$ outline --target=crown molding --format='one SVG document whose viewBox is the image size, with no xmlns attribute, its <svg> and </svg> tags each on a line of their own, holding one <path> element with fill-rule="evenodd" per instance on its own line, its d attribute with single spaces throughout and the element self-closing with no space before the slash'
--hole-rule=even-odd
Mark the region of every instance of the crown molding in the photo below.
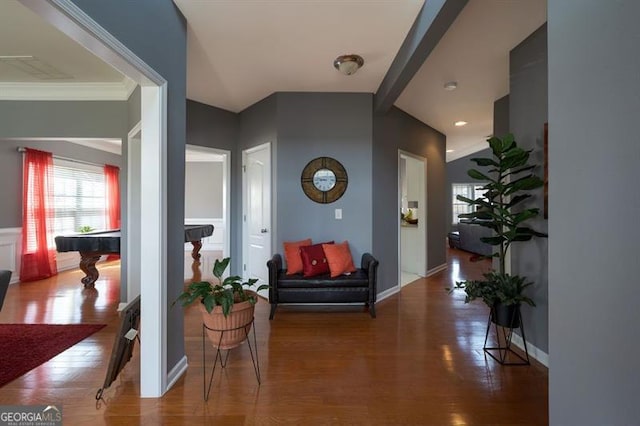
<svg viewBox="0 0 640 426">
<path fill-rule="evenodd" d="M 123 82 L 99 83 L 50 83 L 28 82 L 0 82 L 0 100 L 35 101 L 77 101 L 90 100 L 113 101 L 126 101 L 136 87 L 136 83 L 129 79 L 123 79 Z"/>
</svg>

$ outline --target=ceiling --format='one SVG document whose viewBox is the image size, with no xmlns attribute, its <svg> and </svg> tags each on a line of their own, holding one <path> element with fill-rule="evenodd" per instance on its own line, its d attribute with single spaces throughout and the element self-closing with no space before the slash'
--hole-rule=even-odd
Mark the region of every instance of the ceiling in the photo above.
<svg viewBox="0 0 640 426">
<path fill-rule="evenodd" d="M 425 0 L 173 0 L 188 20 L 187 97 L 191 99 L 235 112 L 240 111 L 274 92 L 283 91 L 340 92 L 376 92 Z M 508 93 L 508 52 L 546 21 L 546 0 L 470 0 L 395 103 L 397 107 L 447 135 L 447 162 L 485 147 L 485 137 L 492 132 L 493 102 Z M 25 73 L 0 57 L 0 99 L 57 99 L 64 95 L 76 99 L 125 99 L 135 87 L 130 81 L 45 22 L 14 0 L 0 0 L 0 56 L 34 56 L 44 63 L 49 75 Z M 366 60 L 364 65 L 355 75 L 345 76 L 334 69 L 333 61 L 339 54 L 360 54 Z M 443 84 L 450 81 L 457 81 L 458 89 L 445 92 Z M 467 125 L 459 128 L 452 125 L 457 120 L 468 121 Z M 51 90 L 62 83 L 65 90 Z"/>
</svg>

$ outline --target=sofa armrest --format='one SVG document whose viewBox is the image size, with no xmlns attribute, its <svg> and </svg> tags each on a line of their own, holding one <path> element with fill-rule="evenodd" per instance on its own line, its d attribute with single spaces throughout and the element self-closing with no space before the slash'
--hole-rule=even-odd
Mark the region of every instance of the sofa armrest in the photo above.
<svg viewBox="0 0 640 426">
<path fill-rule="evenodd" d="M 269 299 L 270 303 L 277 303 L 277 292 L 278 278 L 279 274 L 282 269 L 282 259 L 281 255 L 276 253 L 272 257 L 267 263 L 269 279 Z"/>
<path fill-rule="evenodd" d="M 379 261 L 375 258 L 369 253 L 363 253 L 361 261 L 361 267 L 367 274 L 369 282 L 369 303 L 375 303 L 377 296 L 377 272 Z"/>
</svg>

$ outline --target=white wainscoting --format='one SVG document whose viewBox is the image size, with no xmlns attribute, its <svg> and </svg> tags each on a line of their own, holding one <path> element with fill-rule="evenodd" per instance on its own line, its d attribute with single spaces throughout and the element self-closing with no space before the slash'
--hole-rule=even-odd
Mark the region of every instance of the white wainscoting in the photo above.
<svg viewBox="0 0 640 426">
<path fill-rule="evenodd" d="M 8 270 L 12 271 L 11 283 L 15 283 L 19 281 L 22 234 L 22 228 L 0 228 L 0 269 Z M 56 260 L 58 272 L 75 268 L 79 268 L 80 256 L 78 252 L 65 252 L 61 253 L 56 253 Z M 101 260 L 106 259 L 104 255 Z"/>
<path fill-rule="evenodd" d="M 203 239 L 202 242 L 202 246 L 201 250 L 206 251 L 223 251 L 225 246 L 226 224 L 222 218 L 185 218 L 185 224 L 189 225 L 208 224 L 212 224 L 214 227 L 214 231 L 212 235 Z M 185 243 L 185 251 L 191 251 L 193 247 L 192 247 L 191 243 Z"/>
<path fill-rule="evenodd" d="M 20 261 L 21 241 L 21 228 L 0 228 L 0 269 L 12 271 L 11 283 L 18 282 L 19 280 Z"/>
</svg>

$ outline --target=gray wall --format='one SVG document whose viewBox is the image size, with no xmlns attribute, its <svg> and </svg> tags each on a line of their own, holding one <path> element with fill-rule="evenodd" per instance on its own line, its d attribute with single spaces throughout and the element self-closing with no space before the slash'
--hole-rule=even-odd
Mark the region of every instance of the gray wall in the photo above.
<svg viewBox="0 0 640 426">
<path fill-rule="evenodd" d="M 398 223 L 399 219 L 398 200 L 398 149 L 427 158 L 427 270 L 446 263 L 446 233 L 447 227 L 446 210 L 442 206 L 448 202 L 446 192 L 445 149 L 446 139 L 444 135 L 412 117 L 397 108 L 393 107 L 389 112 L 383 115 L 375 115 L 373 121 L 372 186 L 373 216 L 372 214 L 373 253 L 380 261 L 378 283 L 379 292 L 395 287 L 398 283 Z"/>
<path fill-rule="evenodd" d="M 277 238 L 275 249 L 282 254 L 283 242 L 311 238 L 315 242 L 334 240 L 338 242 L 348 240 L 355 263 L 359 264 L 361 254 L 372 251 L 372 187 L 371 183 L 372 169 L 372 94 L 304 93 L 279 93 L 277 97 L 278 165 L 276 170 L 277 200 Z M 301 173 L 306 164 L 313 159 L 321 156 L 332 157 L 342 163 L 348 175 L 348 187 L 343 196 L 334 203 L 320 204 L 311 200 L 303 193 L 300 182 Z M 336 208 L 342 209 L 342 220 L 336 220 L 334 212 Z"/>
<path fill-rule="evenodd" d="M 271 143 L 272 155 L 272 176 L 275 176 L 275 172 L 278 168 L 278 144 L 277 113 L 278 97 L 275 93 L 252 105 L 240 113 L 239 131 L 236 154 L 232 159 L 232 194 L 236 194 L 231 200 L 231 209 L 232 223 L 230 236 L 232 242 L 231 247 L 232 259 L 241 259 L 242 244 L 242 150 L 266 143 Z M 277 219 L 277 200 L 276 185 L 272 185 L 272 214 L 273 224 Z M 241 275 L 241 264 L 232 260 L 231 271 Z M 272 230 L 272 245 L 275 246 L 275 237 L 278 228 Z M 272 178 L 272 183 L 277 184 L 276 180 Z"/>
<path fill-rule="evenodd" d="M 500 137 L 504 136 L 511 132 L 510 121 L 510 107 L 509 94 L 499 99 L 494 102 L 493 113 L 493 135 Z"/>
<path fill-rule="evenodd" d="M 242 187 L 241 180 L 242 176 L 240 171 L 241 163 L 241 151 L 238 146 L 240 123 L 240 115 L 232 112 L 190 100 L 187 100 L 187 144 L 227 150 L 231 152 L 230 164 L 231 170 L 231 177 L 229 198 L 231 219 L 228 224 L 228 230 L 230 237 L 230 258 L 239 260 L 242 246 L 241 225 L 241 201 Z M 236 265 L 232 260 L 230 271 L 235 274 L 241 275 L 240 264 Z"/>
<path fill-rule="evenodd" d="M 512 50 L 510 54 L 510 86 L 509 115 L 511 131 L 522 148 L 532 150 L 529 163 L 539 165 L 535 172 L 542 178 L 544 168 L 543 133 L 544 123 L 548 121 L 547 107 L 547 28 L 545 24 Z M 536 304 L 536 308 L 523 304 L 522 311 L 527 340 L 545 353 L 549 352 L 548 337 L 548 240 L 544 238 L 535 238 L 528 242 L 516 243 L 511 246 L 511 272 L 526 277 L 535 284 L 526 291 Z M 542 213 L 528 224 L 540 232 L 548 232 L 547 221 L 543 217 L 543 188 L 531 192 L 535 196 L 526 202 L 523 207 L 538 207 Z"/>
<path fill-rule="evenodd" d="M 120 101 L 0 101 L 0 137 L 74 137 L 101 138 L 108 137 L 119 138 L 126 137 L 127 131 L 127 109 L 126 102 Z"/>
<path fill-rule="evenodd" d="M 0 101 L 0 138 L 45 138 L 68 137 L 95 138 L 95 137 L 120 138 L 126 137 L 127 103 L 120 101 Z M 120 156 L 78 145 L 59 141 L 14 141 L 2 140 L 0 144 L 0 175 L 5 182 L 16 182 L 16 185 L 0 185 L 0 200 L 13 200 L 13 202 L 0 203 L 0 227 L 21 227 L 21 209 L 22 155 L 16 151 L 18 146 L 25 146 L 51 152 L 57 155 L 97 163 L 106 163 L 122 166 Z"/>
<path fill-rule="evenodd" d="M 0 187 L 0 200 L 4 200 L 0 205 L 0 228 L 17 227 L 22 227 L 22 188 L 23 154 L 18 152 L 17 147 L 26 147 L 50 152 L 57 156 L 90 162 L 99 165 L 109 164 L 120 166 L 122 158 L 118 155 L 68 142 L 62 141 L 39 141 L 26 139 L 18 140 L 0 140 L 0 179 L 3 183 Z"/>
<path fill-rule="evenodd" d="M 185 218 L 222 218 L 223 214 L 223 163 L 219 162 L 201 162 L 187 162 L 185 168 Z"/>
<path fill-rule="evenodd" d="M 638 166 L 640 155 L 637 124 L 640 107 L 640 57 L 638 53 L 640 2 L 633 0 L 606 2 L 599 0 L 548 0 L 549 90 L 549 330 L 550 367 L 549 371 L 550 425 L 636 425 L 640 416 L 640 371 L 635 363 L 635 356 L 640 350 L 638 303 L 639 284 L 638 275 L 640 227 L 636 225 L 640 214 L 640 192 L 638 188 Z"/>
<path fill-rule="evenodd" d="M 73 0 L 79 7 L 168 81 L 167 108 L 167 212 L 166 228 L 167 242 L 167 281 L 168 285 L 167 298 L 169 302 L 177 298 L 183 287 L 184 247 L 183 243 L 184 199 L 184 187 L 186 104 L 186 21 L 171 0 L 142 0 L 133 1 L 125 0 L 113 0 L 106 2 L 91 0 Z M 183 309 L 169 309 L 167 318 L 168 332 L 167 368 L 169 372 L 184 355 L 183 320 Z"/>
</svg>

